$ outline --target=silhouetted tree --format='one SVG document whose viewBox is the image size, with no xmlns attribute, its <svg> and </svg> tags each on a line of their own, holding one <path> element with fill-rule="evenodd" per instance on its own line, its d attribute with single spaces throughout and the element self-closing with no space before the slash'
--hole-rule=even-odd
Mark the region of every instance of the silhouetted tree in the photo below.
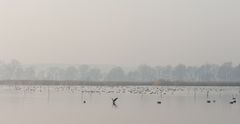
<svg viewBox="0 0 240 124">
<path fill-rule="evenodd" d="M 90 66 L 88 65 L 80 65 L 78 68 L 78 74 L 77 79 L 79 80 L 88 81 L 90 78 L 90 76 L 88 72 L 89 72 Z"/>
<path fill-rule="evenodd" d="M 218 68 L 220 68 L 216 65 L 206 64 L 204 65 L 203 65 L 200 67 L 199 68 L 197 72 L 198 77 L 199 81 L 215 81 L 217 80 L 217 76 Z"/>
<path fill-rule="evenodd" d="M 176 66 L 173 71 L 173 75 L 176 81 L 177 80 L 184 80 L 186 76 L 187 72 L 186 73 L 187 69 L 186 71 L 186 66 L 182 64 L 180 64 Z"/>
<path fill-rule="evenodd" d="M 219 69 L 218 72 L 218 74 L 217 75 L 219 80 L 224 81 L 230 81 L 231 77 L 232 78 L 231 74 L 233 69 L 232 62 L 229 62 L 222 64 Z"/>
<path fill-rule="evenodd" d="M 151 67 L 147 65 L 140 65 L 137 69 L 138 76 L 138 80 L 141 81 L 153 81 L 157 80 L 157 75 L 156 70 Z"/>
<path fill-rule="evenodd" d="M 93 68 L 89 70 L 88 73 L 89 77 L 89 81 L 100 81 L 102 77 L 101 70 L 96 68 Z"/>
<path fill-rule="evenodd" d="M 232 72 L 232 81 L 240 81 L 240 64 L 234 68 Z"/>
<path fill-rule="evenodd" d="M 114 67 L 116 68 L 112 68 L 107 75 L 106 74 L 105 80 L 110 81 L 125 81 L 125 73 L 121 67 Z"/>
<path fill-rule="evenodd" d="M 68 80 L 76 80 L 77 78 L 78 73 L 77 69 L 73 66 L 69 66 L 71 67 L 67 67 L 66 71 L 65 69 L 65 75 L 64 73 L 65 78 L 63 79 Z"/>
</svg>

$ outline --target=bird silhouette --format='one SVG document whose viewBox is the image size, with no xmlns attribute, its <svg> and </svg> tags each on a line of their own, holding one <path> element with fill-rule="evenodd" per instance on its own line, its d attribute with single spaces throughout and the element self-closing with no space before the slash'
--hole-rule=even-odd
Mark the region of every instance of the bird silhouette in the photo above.
<svg viewBox="0 0 240 124">
<path fill-rule="evenodd" d="M 161 104 L 162 102 L 161 101 L 157 101 L 157 104 Z"/>
<path fill-rule="evenodd" d="M 116 101 L 118 100 L 118 97 L 114 98 L 112 98 L 112 104 L 115 105 L 116 105 Z"/>
</svg>

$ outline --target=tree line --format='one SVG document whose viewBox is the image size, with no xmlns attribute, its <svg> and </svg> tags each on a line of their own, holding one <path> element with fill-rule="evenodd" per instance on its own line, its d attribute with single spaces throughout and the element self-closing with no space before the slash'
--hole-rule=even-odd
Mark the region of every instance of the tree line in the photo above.
<svg viewBox="0 0 240 124">
<path fill-rule="evenodd" d="M 142 82 L 157 81 L 161 80 L 170 81 L 193 81 L 198 82 L 205 81 L 203 82 L 210 81 L 240 81 L 240 64 L 235 66 L 231 62 L 227 62 L 220 65 L 216 64 L 206 64 L 199 66 L 187 66 L 183 64 L 180 64 L 176 66 L 158 66 L 140 65 L 135 68 L 130 70 L 119 66 L 115 66 L 108 70 L 109 71 L 104 71 L 98 67 L 94 67 L 90 65 L 70 65 L 66 67 L 61 67 L 53 65 L 51 66 L 45 66 L 41 67 L 26 65 L 21 64 L 18 60 L 13 60 L 7 63 L 0 61 L 0 80 L 61 80 L 67 80 L 90 81 L 121 81 Z"/>
</svg>

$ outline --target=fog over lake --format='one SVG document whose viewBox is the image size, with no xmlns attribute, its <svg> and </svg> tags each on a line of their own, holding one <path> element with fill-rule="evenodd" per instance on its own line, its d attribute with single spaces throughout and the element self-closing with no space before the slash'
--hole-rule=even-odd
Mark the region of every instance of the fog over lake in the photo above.
<svg viewBox="0 0 240 124">
<path fill-rule="evenodd" d="M 200 124 L 204 123 L 213 124 L 224 124 L 228 123 L 237 124 L 240 120 L 239 118 L 240 110 L 239 102 L 232 104 L 228 103 L 234 98 L 239 99 L 240 87 L 163 87 L 141 86 L 121 86 L 117 87 L 93 86 L 1 86 L 0 89 L 1 94 L 0 97 L 0 107 L 1 111 L 0 122 L 6 124 L 57 124 L 64 124 L 68 123 L 73 124 L 85 123 L 90 124 L 95 124 L 99 123 L 110 124 L 114 123 L 119 124 L 134 124 L 132 123 L 145 124 L 147 123 L 152 124 L 160 123 L 177 124 Z M 113 104 L 111 98 L 119 97 L 114 106 Z M 207 103 L 207 99 L 211 101 L 211 103 Z M 161 100 L 161 104 L 157 103 Z"/>
<path fill-rule="evenodd" d="M 0 124 L 162 124 L 239 124 L 240 106 L 239 102 L 240 94 L 240 0 L 235 0 L 0 0 Z"/>
</svg>

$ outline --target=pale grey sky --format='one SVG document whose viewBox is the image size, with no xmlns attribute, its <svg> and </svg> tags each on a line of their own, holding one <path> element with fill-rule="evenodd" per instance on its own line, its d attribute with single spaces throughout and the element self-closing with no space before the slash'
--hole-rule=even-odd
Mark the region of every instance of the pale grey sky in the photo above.
<svg viewBox="0 0 240 124">
<path fill-rule="evenodd" d="M 90 64 L 115 64 L 119 65 L 150 64 L 166 65 L 169 64 L 173 65 L 181 63 L 192 65 L 196 65 L 208 63 L 222 63 L 228 61 L 232 61 L 240 64 L 240 0 L 0 0 L 0 59 L 4 60 L 17 59 L 24 63 L 45 63 Z"/>
</svg>

